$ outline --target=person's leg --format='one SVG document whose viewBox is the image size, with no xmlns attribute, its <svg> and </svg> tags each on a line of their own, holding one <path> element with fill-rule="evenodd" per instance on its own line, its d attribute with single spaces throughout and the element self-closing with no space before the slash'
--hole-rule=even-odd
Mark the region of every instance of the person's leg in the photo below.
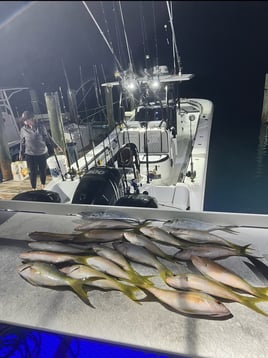
<svg viewBox="0 0 268 358">
<path fill-rule="evenodd" d="M 46 172 L 47 166 L 46 168 L 47 163 L 46 162 L 47 156 L 46 154 L 44 155 L 38 156 L 39 170 L 41 185 L 41 186 L 43 190 L 46 182 Z"/>
<path fill-rule="evenodd" d="M 31 155 L 27 155 L 26 153 L 25 157 L 27 162 L 27 165 L 29 170 L 29 174 L 31 185 L 33 189 L 36 189 L 37 171 L 37 166 L 36 157 Z"/>
</svg>

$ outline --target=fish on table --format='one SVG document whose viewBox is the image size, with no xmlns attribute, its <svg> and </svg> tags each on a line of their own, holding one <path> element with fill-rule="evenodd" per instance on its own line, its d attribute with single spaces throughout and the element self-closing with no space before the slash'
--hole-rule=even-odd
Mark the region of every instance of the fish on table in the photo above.
<svg viewBox="0 0 268 358">
<path fill-rule="evenodd" d="M 242 291 L 261 298 L 268 298 L 268 287 L 255 287 L 251 285 L 245 280 L 230 270 L 208 258 L 196 256 L 192 256 L 191 260 L 194 266 L 202 273 L 210 277 L 215 280 L 224 284 L 240 290 Z"/>
<path fill-rule="evenodd" d="M 52 263 L 34 262 L 34 261 L 23 264 L 18 267 L 18 272 L 20 276 L 33 285 L 37 286 L 54 287 L 70 287 L 79 297 L 82 301 L 88 305 L 92 306 L 89 300 L 86 292 L 83 288 L 83 281 L 74 279 L 67 276 L 63 273 L 58 270 Z"/>
<path fill-rule="evenodd" d="M 228 308 L 221 302 L 217 299 L 205 293 L 199 292 L 195 292 L 173 291 L 165 289 L 154 287 L 147 287 L 146 289 L 154 296 L 160 301 L 172 308 L 180 313 L 196 316 L 204 316 L 207 318 L 231 318 L 232 315 Z"/>
<path fill-rule="evenodd" d="M 125 284 L 116 279 L 117 278 L 112 277 L 89 266 L 78 264 L 73 264 L 75 265 L 68 266 L 58 269 L 69 277 L 76 279 L 83 280 L 83 284 L 86 285 L 95 287 L 100 288 L 106 290 L 117 290 L 123 293 L 132 300 L 135 301 L 141 298 L 141 289 L 132 285 Z M 96 280 L 92 280 L 89 278 L 97 278 Z M 137 298 L 137 293 L 139 294 Z"/>
<path fill-rule="evenodd" d="M 190 245 L 183 248 L 174 255 L 174 259 L 185 261 L 189 261 L 192 256 L 196 256 L 205 257 L 212 259 L 221 259 L 226 258 L 232 256 L 247 256 L 251 253 L 248 252 L 248 247 L 250 244 L 244 246 L 240 248 L 234 248 L 225 246 L 208 244 L 201 245 Z"/>
<path fill-rule="evenodd" d="M 200 220 L 188 218 L 175 218 L 177 219 L 170 220 L 166 220 L 163 224 L 163 229 L 189 229 L 202 231 L 206 232 L 210 232 L 219 230 L 227 232 L 233 234 L 237 234 L 237 232 L 233 229 L 239 227 L 235 225 L 219 225 L 207 222 Z"/>
<path fill-rule="evenodd" d="M 184 274 L 179 274 L 172 276 L 166 277 L 166 283 L 170 286 L 177 289 L 182 290 L 195 290 L 203 292 L 216 297 L 226 299 L 237 302 L 263 315 L 268 316 L 268 313 L 266 313 L 262 310 L 257 307 L 257 303 L 263 302 L 264 299 L 253 297 L 247 297 L 242 295 L 235 292 L 229 287 L 221 283 L 207 277 L 189 273 Z"/>
<path fill-rule="evenodd" d="M 168 276 L 174 274 L 168 268 L 159 261 L 158 261 L 154 255 L 149 252 L 146 248 L 132 244 L 128 242 L 123 242 L 121 243 L 113 243 L 114 248 L 120 252 L 125 256 L 134 261 L 140 263 L 156 268 L 159 272 L 160 276 L 164 279 Z"/>
</svg>

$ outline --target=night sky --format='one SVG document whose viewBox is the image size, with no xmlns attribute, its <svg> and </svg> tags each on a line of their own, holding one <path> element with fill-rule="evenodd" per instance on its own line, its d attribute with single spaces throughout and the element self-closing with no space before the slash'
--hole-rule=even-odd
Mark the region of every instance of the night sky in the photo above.
<svg viewBox="0 0 268 358">
<path fill-rule="evenodd" d="M 1 87 L 28 86 L 35 88 L 39 93 L 58 90 L 59 86 L 66 87 L 62 64 L 63 60 L 72 88 L 77 89 L 80 85 L 79 66 L 81 66 L 84 80 L 91 78 L 93 74 L 93 66 L 97 65 L 101 77 L 102 67 L 107 80 L 113 79 L 114 64 L 113 57 L 92 19 L 81 2 L 65 1 L 10 2 L 1 1 L 0 6 L 0 46 L 1 50 L 0 63 L 0 79 Z M 185 94 L 193 96 L 210 97 L 212 100 L 233 89 L 243 89 L 246 95 L 253 92 L 259 95 L 262 91 L 265 73 L 268 72 L 268 43 L 267 39 L 268 3 L 264 1 L 173 1 L 173 16 L 178 48 L 182 60 L 183 72 L 195 73 L 195 77 L 190 84 L 185 85 Z M 140 1 L 122 1 L 121 3 L 128 40 L 136 70 L 145 67 L 143 42 L 152 58 L 158 53 L 158 64 L 166 64 L 172 69 L 172 50 L 170 43 L 170 28 L 165 32 L 164 25 L 169 23 L 166 2 Z M 108 40 L 110 35 L 117 56 L 122 60 L 122 65 L 126 70 L 127 64 L 126 50 L 121 23 L 118 11 L 113 11 L 114 1 L 91 1 L 86 2 Z M 121 50 L 116 39 L 116 29 L 119 29 L 121 40 Z M 143 23 L 146 31 L 141 31 Z"/>
</svg>

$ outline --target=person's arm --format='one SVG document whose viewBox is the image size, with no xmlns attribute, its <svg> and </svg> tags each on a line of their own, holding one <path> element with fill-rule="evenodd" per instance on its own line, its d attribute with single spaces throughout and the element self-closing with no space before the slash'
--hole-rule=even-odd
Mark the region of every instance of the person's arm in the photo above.
<svg viewBox="0 0 268 358">
<path fill-rule="evenodd" d="M 59 151 L 63 151 L 63 149 L 56 143 L 52 137 L 48 132 L 45 126 L 42 125 L 42 130 L 43 136 L 47 145 L 48 145 L 54 149 L 58 149 Z"/>
<path fill-rule="evenodd" d="M 54 140 L 51 135 L 47 132 L 48 143 L 52 145 L 54 149 L 57 149 L 62 152 L 63 150 Z"/>
<path fill-rule="evenodd" d="M 25 137 L 23 131 L 24 133 L 23 128 L 20 133 L 20 143 L 19 156 L 19 160 L 23 160 L 23 159 L 25 152 Z"/>
</svg>

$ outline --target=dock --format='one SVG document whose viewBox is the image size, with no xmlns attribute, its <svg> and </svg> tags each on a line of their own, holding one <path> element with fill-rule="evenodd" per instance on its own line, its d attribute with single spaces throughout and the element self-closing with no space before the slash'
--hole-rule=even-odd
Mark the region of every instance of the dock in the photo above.
<svg viewBox="0 0 268 358">
<path fill-rule="evenodd" d="M 0 183 L 0 200 L 12 200 L 13 197 L 18 194 L 24 192 L 32 190 L 29 177 L 23 180 L 19 181 L 13 180 L 9 180 L 1 182 Z M 41 188 L 40 178 L 38 176 L 37 183 L 37 189 Z M 46 185 L 48 182 L 52 180 L 51 176 L 47 175 Z"/>
</svg>

